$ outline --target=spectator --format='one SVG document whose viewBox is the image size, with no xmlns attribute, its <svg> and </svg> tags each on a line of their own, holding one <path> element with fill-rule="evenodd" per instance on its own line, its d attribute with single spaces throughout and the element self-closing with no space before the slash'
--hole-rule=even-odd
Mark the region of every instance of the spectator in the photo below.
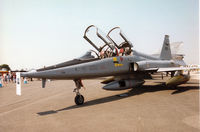
<svg viewBox="0 0 200 132">
<path fill-rule="evenodd" d="M 2 75 L 0 75 L 0 87 L 4 86 L 2 84 Z"/>
<path fill-rule="evenodd" d="M 13 74 L 13 82 L 16 83 L 16 76 L 17 75 Z"/>
<path fill-rule="evenodd" d="M 4 83 L 7 83 L 7 75 L 5 74 L 3 74 L 3 79 Z"/>
<path fill-rule="evenodd" d="M 8 82 L 10 82 L 10 75 L 8 73 L 6 76 Z"/>
</svg>

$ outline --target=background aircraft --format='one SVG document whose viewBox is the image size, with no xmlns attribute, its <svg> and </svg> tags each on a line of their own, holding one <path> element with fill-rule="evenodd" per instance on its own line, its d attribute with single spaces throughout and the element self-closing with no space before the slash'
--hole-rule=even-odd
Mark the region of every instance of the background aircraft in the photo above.
<svg viewBox="0 0 200 132">
<path fill-rule="evenodd" d="M 38 78 L 42 78 L 42 87 L 45 88 L 46 79 L 69 79 L 74 80 L 76 87 L 73 91 L 76 93 L 75 102 L 78 106 L 84 103 L 84 98 L 79 91 L 83 86 L 81 79 L 95 78 L 100 77 L 106 77 L 113 76 L 101 82 L 106 85 L 102 89 L 109 90 L 120 90 L 138 87 L 144 84 L 145 79 L 152 79 L 151 74 L 159 72 L 164 72 L 171 73 L 171 78 L 166 82 L 166 86 L 176 86 L 182 84 L 186 82 L 190 79 L 189 74 L 185 75 L 183 73 L 184 70 L 191 70 L 185 66 L 185 62 L 181 59 L 176 59 L 172 58 L 171 50 L 170 47 L 169 36 L 165 35 L 163 44 L 162 49 L 159 56 L 148 55 L 137 51 L 133 49 L 133 45 L 122 32 L 120 28 L 116 27 L 110 30 L 107 35 L 101 33 L 99 29 L 93 25 L 91 25 L 85 30 L 84 37 L 95 49 L 88 52 L 83 56 L 79 58 L 51 66 L 39 69 L 34 72 L 22 73 L 21 74 L 22 77 Z M 89 33 L 93 30 L 93 34 Z M 88 37 L 92 35 L 92 38 Z"/>
</svg>

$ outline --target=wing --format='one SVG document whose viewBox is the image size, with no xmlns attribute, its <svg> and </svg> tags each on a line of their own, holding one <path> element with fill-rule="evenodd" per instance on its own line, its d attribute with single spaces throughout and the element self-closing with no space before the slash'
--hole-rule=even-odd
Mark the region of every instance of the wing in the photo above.
<svg viewBox="0 0 200 132">
<path fill-rule="evenodd" d="M 156 71 L 159 72 L 164 72 L 177 71 L 185 71 L 198 70 L 200 69 L 199 67 L 169 67 L 165 68 L 160 68 Z"/>
</svg>

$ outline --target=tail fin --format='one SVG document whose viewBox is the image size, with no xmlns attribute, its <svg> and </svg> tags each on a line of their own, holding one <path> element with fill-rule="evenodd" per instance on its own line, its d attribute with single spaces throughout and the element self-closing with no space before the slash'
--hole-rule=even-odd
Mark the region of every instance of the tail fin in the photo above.
<svg viewBox="0 0 200 132">
<path fill-rule="evenodd" d="M 173 59 L 172 58 L 170 46 L 169 39 L 169 35 L 165 35 L 165 36 L 162 49 L 160 55 L 160 59 L 167 60 Z"/>
</svg>

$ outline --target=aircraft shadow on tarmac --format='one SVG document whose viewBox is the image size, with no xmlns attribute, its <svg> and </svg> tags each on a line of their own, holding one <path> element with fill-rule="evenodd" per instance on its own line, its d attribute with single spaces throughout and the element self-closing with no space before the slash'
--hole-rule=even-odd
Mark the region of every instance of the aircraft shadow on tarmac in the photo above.
<svg viewBox="0 0 200 132">
<path fill-rule="evenodd" d="M 155 86 L 149 85 L 145 85 L 141 87 L 137 88 L 134 88 L 129 91 L 125 93 L 115 95 L 106 97 L 93 100 L 85 102 L 84 104 L 79 106 L 75 105 L 74 105 L 60 109 L 56 110 L 52 110 L 41 112 L 36 113 L 41 116 L 58 113 L 58 112 L 68 110 L 79 108 L 91 106 L 101 104 L 118 100 L 125 98 L 131 97 L 132 96 L 139 95 L 150 92 L 164 91 L 167 90 L 172 90 L 174 91 L 170 94 L 173 95 L 188 91 L 189 90 L 195 90 L 199 89 L 199 86 L 187 86 L 171 87 L 165 87 L 165 86 L 161 84 L 159 85 L 153 85 Z"/>
</svg>

